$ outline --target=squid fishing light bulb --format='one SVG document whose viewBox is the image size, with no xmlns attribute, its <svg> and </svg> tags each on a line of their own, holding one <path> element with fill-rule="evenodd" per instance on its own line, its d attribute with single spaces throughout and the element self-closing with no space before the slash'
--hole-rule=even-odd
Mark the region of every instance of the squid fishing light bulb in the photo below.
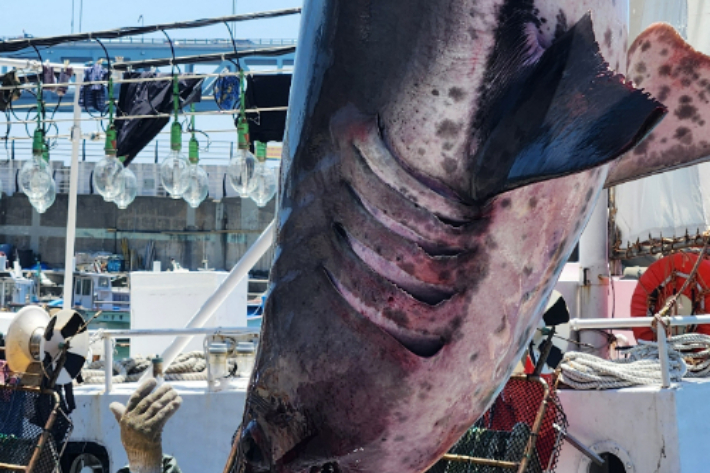
<svg viewBox="0 0 710 473">
<path fill-rule="evenodd" d="M 31 204 L 39 214 L 45 213 L 47 209 L 51 207 L 54 203 L 56 199 L 56 185 L 53 178 L 50 183 L 50 187 L 48 191 L 42 196 L 37 199 L 29 199 Z"/>
<path fill-rule="evenodd" d="M 263 162 L 257 164 L 254 178 L 256 182 L 255 188 L 250 195 L 251 199 L 256 203 L 258 207 L 263 207 L 276 195 L 277 186 L 276 169 L 269 166 Z"/>
<path fill-rule="evenodd" d="M 188 162 L 186 156 L 178 151 L 172 150 L 160 165 L 160 172 L 161 182 L 163 187 L 172 199 L 180 199 L 185 189 L 184 184 L 180 178 L 182 174 L 188 167 Z"/>
<path fill-rule="evenodd" d="M 123 170 L 123 165 L 119 159 L 114 155 L 107 155 L 95 165 L 92 177 L 93 188 L 108 202 L 112 201 L 121 191 L 121 187 L 118 176 Z"/>
<path fill-rule="evenodd" d="M 124 210 L 135 200 L 137 193 L 138 185 L 136 175 L 127 167 L 125 167 L 119 176 L 121 183 L 121 191 L 113 200 L 119 209 Z"/>
<path fill-rule="evenodd" d="M 254 178 L 256 165 L 256 160 L 253 154 L 247 149 L 238 149 L 229 164 L 227 173 L 229 181 L 234 190 L 243 198 L 248 198 L 256 186 L 256 182 Z"/>
<path fill-rule="evenodd" d="M 193 115 L 192 120 L 192 136 L 189 142 L 188 151 L 188 156 L 189 164 L 187 168 L 183 173 L 181 177 L 182 183 L 185 187 L 182 197 L 192 208 L 197 208 L 206 198 L 209 192 L 209 180 L 206 172 L 199 164 L 199 143 L 195 136 L 194 130 L 195 124 Z"/>
<path fill-rule="evenodd" d="M 160 176 L 162 185 L 171 198 L 176 199 L 180 199 L 185 189 L 180 179 L 183 172 L 188 166 L 187 157 L 181 153 L 182 146 L 181 142 L 182 136 L 182 130 L 178 122 L 174 122 L 171 127 L 171 151 L 162 162 L 160 166 Z"/>
<path fill-rule="evenodd" d="M 92 183 L 95 190 L 108 202 L 112 201 L 121 191 L 121 184 L 118 177 L 124 168 L 122 160 L 116 156 L 116 134 L 115 129 L 111 125 L 106 133 L 105 156 L 95 165 L 92 176 Z"/>
<path fill-rule="evenodd" d="M 263 207 L 273 198 L 276 193 L 277 188 L 276 169 L 268 166 L 266 161 L 267 147 L 265 143 L 256 141 L 255 144 L 257 163 L 254 174 L 255 188 L 250 194 L 251 199 L 256 203 L 258 207 Z"/>
<path fill-rule="evenodd" d="M 46 150 L 46 146 L 44 142 L 44 133 L 38 128 L 34 134 L 32 157 L 30 160 L 25 161 L 18 175 L 18 183 L 22 191 L 26 194 L 28 198 L 36 200 L 42 198 L 50 189 L 53 180 L 48 160 L 48 153 L 45 158 Z"/>
<path fill-rule="evenodd" d="M 231 159 L 228 167 L 227 174 L 228 180 L 235 191 L 243 198 L 248 198 L 256 186 L 254 175 L 256 164 L 256 158 L 249 150 L 249 128 L 245 118 L 241 117 L 237 123 L 238 137 L 238 149 L 235 155 Z"/>
<path fill-rule="evenodd" d="M 185 201 L 193 208 L 197 208 L 206 198 L 209 192 L 209 183 L 208 176 L 205 170 L 199 165 L 197 161 L 190 159 L 192 161 L 182 175 L 181 180 L 183 180 L 185 185 L 185 190 L 182 196 Z"/>
</svg>

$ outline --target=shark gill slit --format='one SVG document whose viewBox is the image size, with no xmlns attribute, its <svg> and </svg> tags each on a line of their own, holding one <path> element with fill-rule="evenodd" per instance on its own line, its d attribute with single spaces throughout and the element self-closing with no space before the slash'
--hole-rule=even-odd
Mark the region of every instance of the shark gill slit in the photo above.
<svg viewBox="0 0 710 473">
<path fill-rule="evenodd" d="M 466 250 L 463 245 L 444 245 L 434 240 L 432 233 L 447 234 L 451 235 L 465 233 L 468 225 L 472 224 L 474 221 L 452 225 L 450 221 L 430 211 L 404 194 L 402 190 L 382 179 L 372 168 L 368 162 L 365 154 L 353 143 L 354 158 L 360 166 L 364 167 L 378 182 L 394 192 L 397 197 L 425 213 L 437 223 L 427 230 L 420 228 L 416 224 L 408 225 L 395 219 L 369 198 L 362 194 L 355 182 L 344 181 L 351 194 L 361 206 L 365 208 L 370 215 L 391 231 L 415 243 L 427 252 L 431 257 L 444 256 L 456 256 Z"/>
<path fill-rule="evenodd" d="M 392 154 L 385 143 L 377 133 L 370 133 L 363 139 L 353 139 L 352 144 L 357 154 L 377 178 L 420 207 L 426 208 L 441 221 L 452 227 L 464 226 L 476 217 L 478 213 L 476 207 L 467 205 L 450 190 L 446 190 L 445 184 L 437 180 L 415 173 Z"/>
<path fill-rule="evenodd" d="M 389 285 L 396 290 L 395 300 L 404 297 L 419 303 L 426 312 L 439 310 L 458 293 L 452 287 L 426 282 L 417 277 L 416 270 L 406 271 L 376 251 L 366 242 L 356 237 L 342 221 L 333 221 L 332 229 L 336 244 L 343 257 L 350 261 L 349 271 L 355 271 L 342 280 L 325 266 L 323 269 L 334 288 L 351 308 L 389 335 L 410 352 L 420 357 L 431 357 L 440 351 L 447 342 L 447 336 L 439 333 L 423 332 L 408 327 L 394 317 L 388 316 L 386 308 L 374 306 L 364 298 L 356 283 L 352 279 L 367 279 L 382 287 Z M 419 247 L 430 261 L 444 256 L 454 262 L 466 250 L 448 247 L 444 244 L 426 239 L 415 230 L 391 218 L 376 203 L 366 200 L 351 183 L 344 179 L 343 183 L 351 197 L 350 205 L 359 206 L 366 214 L 365 220 L 350 223 L 366 227 L 380 226 L 387 232 L 402 238 Z M 373 171 L 373 177 L 395 191 L 397 198 L 408 200 L 406 195 L 382 180 L 381 176 Z M 354 145 L 355 159 L 363 160 L 363 165 L 370 167 L 360 149 Z M 442 221 L 442 227 L 449 228 L 452 233 L 458 230 Z"/>
<path fill-rule="evenodd" d="M 444 337 L 433 334 L 418 333 L 412 330 L 397 325 L 389 320 L 385 320 L 381 313 L 377 313 L 374 309 L 368 306 L 360 299 L 359 295 L 349 289 L 327 268 L 323 266 L 322 268 L 328 278 L 336 291 L 352 309 L 374 325 L 380 330 L 394 339 L 397 343 L 416 356 L 423 358 L 429 358 L 439 353 L 446 343 Z"/>
</svg>

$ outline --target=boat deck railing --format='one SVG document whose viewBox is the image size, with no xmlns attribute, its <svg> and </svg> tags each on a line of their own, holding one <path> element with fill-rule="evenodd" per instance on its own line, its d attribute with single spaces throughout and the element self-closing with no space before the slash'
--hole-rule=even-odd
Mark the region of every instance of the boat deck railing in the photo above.
<svg viewBox="0 0 710 473">
<path fill-rule="evenodd" d="M 117 338 L 128 338 L 148 336 L 171 336 L 169 337 L 204 335 L 221 335 L 239 337 L 258 337 L 260 332 L 260 328 L 240 327 L 204 327 L 200 328 L 189 328 L 177 329 L 173 328 L 163 329 L 116 329 L 92 331 L 92 335 L 99 336 L 103 339 L 104 347 L 104 363 L 105 389 L 103 394 L 111 393 L 113 386 L 112 380 L 113 376 L 113 340 Z"/>
<path fill-rule="evenodd" d="M 584 319 L 577 318 L 570 320 L 569 325 L 572 330 L 599 329 L 604 330 L 627 329 L 647 327 L 652 327 L 657 318 L 649 317 L 633 317 L 631 318 L 620 318 L 616 319 L 602 318 L 596 318 Z M 662 378 L 662 387 L 667 388 L 671 387 L 670 364 L 668 353 L 668 342 L 665 330 L 656 330 L 657 336 Z M 681 316 L 661 317 L 663 324 L 669 327 L 695 325 L 710 324 L 710 315 L 705 314 L 693 316 Z"/>
</svg>

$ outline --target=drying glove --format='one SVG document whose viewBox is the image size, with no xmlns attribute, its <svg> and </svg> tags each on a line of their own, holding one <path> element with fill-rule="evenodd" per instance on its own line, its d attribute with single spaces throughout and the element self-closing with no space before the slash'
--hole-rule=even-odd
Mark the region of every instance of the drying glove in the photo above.
<svg viewBox="0 0 710 473">
<path fill-rule="evenodd" d="M 157 384 L 155 379 L 148 379 L 139 386 L 135 392 L 129 399 L 126 406 L 116 402 L 112 403 L 109 407 L 120 425 L 122 442 L 127 454 L 131 473 L 162 473 L 162 465 L 163 461 L 161 438 L 162 431 L 167 421 L 180 407 L 182 400 L 171 386 L 165 384 L 153 391 Z"/>
</svg>

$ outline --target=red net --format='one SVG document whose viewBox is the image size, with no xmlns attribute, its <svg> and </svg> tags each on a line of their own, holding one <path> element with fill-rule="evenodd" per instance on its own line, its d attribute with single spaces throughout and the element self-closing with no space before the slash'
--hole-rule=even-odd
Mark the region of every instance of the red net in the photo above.
<svg viewBox="0 0 710 473">
<path fill-rule="evenodd" d="M 536 417 L 544 398 L 544 388 L 539 382 L 513 378 L 507 384 L 492 406 L 460 440 L 449 452 L 454 454 L 516 463 L 521 461 L 532 432 Z M 552 387 L 554 383 L 550 376 L 542 376 L 550 387 L 550 395 L 534 451 L 526 471 L 532 473 L 555 471 L 563 439 L 554 425 L 566 430 L 567 422 L 556 394 Z M 469 463 L 440 461 L 429 471 L 433 473 L 473 473 L 494 471 L 491 468 Z M 513 471 L 500 468 L 493 468 L 497 472 Z"/>
</svg>

